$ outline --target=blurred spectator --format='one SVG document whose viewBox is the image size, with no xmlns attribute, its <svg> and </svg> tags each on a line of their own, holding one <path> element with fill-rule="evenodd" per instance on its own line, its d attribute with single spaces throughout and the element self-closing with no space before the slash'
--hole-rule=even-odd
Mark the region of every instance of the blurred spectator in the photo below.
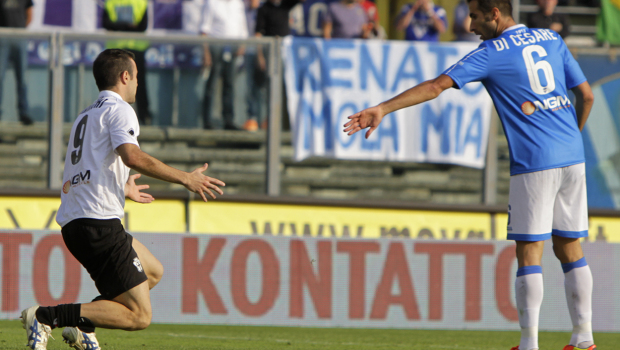
<svg viewBox="0 0 620 350">
<path fill-rule="evenodd" d="M 379 13 L 376 5 L 374 1 L 368 0 L 358 0 L 360 4 L 366 13 L 368 18 L 372 25 L 369 35 L 369 38 L 385 39 L 386 35 L 385 30 L 380 26 L 379 17 Z"/>
<path fill-rule="evenodd" d="M 359 3 L 362 7 L 371 21 L 375 23 L 379 23 L 379 15 L 377 7 L 374 1 L 368 0 L 358 0 Z"/>
<path fill-rule="evenodd" d="M 256 19 L 255 37 L 261 37 L 265 36 L 269 37 L 276 36 L 283 37 L 290 34 L 289 19 L 289 11 L 301 1 L 299 0 L 268 0 L 258 8 Z M 254 58 L 255 62 L 255 69 L 247 71 L 248 75 L 253 77 L 253 88 L 252 95 L 248 101 L 248 114 L 256 120 L 256 125 L 260 124 L 262 129 L 266 127 L 266 122 L 261 115 L 262 109 L 262 92 L 265 89 L 267 81 L 267 67 L 266 58 L 262 47 L 258 47 L 257 52 Z M 253 125 L 250 118 L 248 125 Z"/>
<path fill-rule="evenodd" d="M 455 41 L 462 41 L 481 42 L 480 37 L 474 33 L 470 31 L 470 27 L 471 19 L 469 16 L 469 9 L 468 4 L 466 0 L 461 0 L 455 8 L 453 29 L 453 33 L 456 35 Z"/>
<path fill-rule="evenodd" d="M 148 24 L 148 0 L 105 0 L 103 12 L 103 27 L 108 30 L 113 31 L 136 32 L 145 32 Z M 118 40 L 112 40 L 107 42 L 107 48 L 113 48 L 126 49 L 132 52 L 135 56 L 135 61 L 138 72 L 137 78 L 138 82 L 136 97 L 137 111 L 137 115 L 140 122 L 145 125 L 152 125 L 152 120 L 149 105 L 146 80 L 146 68 L 145 53 L 149 46 L 149 42 L 145 40 L 122 39 Z"/>
<path fill-rule="evenodd" d="M 211 117 L 212 113 L 212 101 L 217 79 L 221 76 L 222 80 L 222 116 L 225 130 L 239 130 L 234 123 L 234 112 L 233 107 L 234 95 L 233 86 L 235 74 L 234 57 L 243 54 L 243 46 L 219 45 L 205 45 L 204 57 L 205 75 L 206 79 L 203 103 L 203 129 L 213 129 Z M 245 12 L 245 6 L 243 0 L 205 0 L 203 8 L 200 30 L 203 35 L 216 38 L 229 39 L 247 39 L 248 31 Z"/>
<path fill-rule="evenodd" d="M 324 34 L 324 38 L 328 39 L 333 38 L 368 38 L 369 34 L 372 29 L 372 25 L 366 13 L 360 4 L 355 0 L 340 0 L 342 1 L 330 3 L 325 17 L 323 26 Z"/>
<path fill-rule="evenodd" d="M 242 128 L 249 131 L 256 131 L 259 125 L 257 121 L 261 121 L 262 107 L 261 103 L 263 98 L 264 86 L 263 82 L 257 74 L 260 73 L 257 60 L 257 47 L 251 45 L 246 47 L 245 53 L 244 64 L 246 76 L 246 96 L 247 114 L 248 118 Z M 262 0 L 244 0 L 246 20 L 249 37 L 254 37 L 255 33 L 257 12 Z"/>
<path fill-rule="evenodd" d="M 554 13 L 556 7 L 558 3 L 558 0 L 536 0 L 539 7 L 538 12 L 529 14 L 527 22 L 527 26 L 531 28 L 547 28 L 559 33 L 562 38 L 567 37 L 570 33 L 570 21 L 567 14 Z"/>
<path fill-rule="evenodd" d="M 282 37 L 290 34 L 289 19 L 289 13 L 292 8 L 300 2 L 300 0 L 267 0 L 258 10 L 256 21 L 256 37 L 269 36 L 278 36 Z"/>
<path fill-rule="evenodd" d="M 446 31 L 447 23 L 446 11 L 441 7 L 434 4 L 431 0 L 417 0 L 416 2 L 404 5 L 398 18 L 396 26 L 398 30 L 405 30 L 405 39 L 413 41 L 439 41 L 440 34 Z"/>
<path fill-rule="evenodd" d="M 308 37 L 323 37 L 323 23 L 325 15 L 327 11 L 327 1 L 332 2 L 335 0 L 304 0 L 292 8 L 289 14 L 290 31 L 293 36 Z"/>
<path fill-rule="evenodd" d="M 2 90 L 4 77 L 9 61 L 13 64 L 17 86 L 17 92 L 19 120 L 25 125 L 31 125 L 32 121 L 28 114 L 27 89 L 25 78 L 25 74 L 27 67 L 27 40 L 23 39 L 7 37 L 2 37 L 0 40 L 0 102 L 2 97 Z M 12 1 L 0 1 L 0 27 L 24 28 L 28 26 L 32 19 L 33 5 L 33 0 L 16 0 Z"/>
</svg>

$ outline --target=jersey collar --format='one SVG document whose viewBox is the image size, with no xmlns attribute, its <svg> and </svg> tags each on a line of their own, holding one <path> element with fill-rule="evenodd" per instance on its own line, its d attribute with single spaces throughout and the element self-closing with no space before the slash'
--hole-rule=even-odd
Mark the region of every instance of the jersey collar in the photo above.
<svg viewBox="0 0 620 350">
<path fill-rule="evenodd" d="M 113 91 L 109 90 L 102 90 L 104 91 L 100 91 L 99 95 L 100 99 L 102 97 L 113 97 L 123 100 L 121 96 L 117 93 Z"/>
<path fill-rule="evenodd" d="M 515 30 L 520 28 L 524 28 L 527 27 L 523 24 L 517 24 L 515 25 L 514 25 L 505 29 L 502 33 L 503 34 L 509 31 Z"/>
</svg>

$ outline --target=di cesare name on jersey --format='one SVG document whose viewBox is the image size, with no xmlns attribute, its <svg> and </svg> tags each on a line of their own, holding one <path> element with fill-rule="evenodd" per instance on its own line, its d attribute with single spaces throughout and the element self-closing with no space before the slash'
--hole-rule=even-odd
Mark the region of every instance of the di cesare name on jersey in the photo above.
<svg viewBox="0 0 620 350">
<path fill-rule="evenodd" d="M 533 35 L 526 32 L 521 34 L 508 35 L 515 46 L 520 46 L 534 44 L 541 41 L 558 40 L 557 33 L 554 32 L 548 29 L 532 29 L 531 31 Z M 510 49 L 509 41 L 505 37 L 497 40 L 493 40 L 493 44 L 494 44 L 497 51 L 502 51 L 506 49 Z"/>
</svg>

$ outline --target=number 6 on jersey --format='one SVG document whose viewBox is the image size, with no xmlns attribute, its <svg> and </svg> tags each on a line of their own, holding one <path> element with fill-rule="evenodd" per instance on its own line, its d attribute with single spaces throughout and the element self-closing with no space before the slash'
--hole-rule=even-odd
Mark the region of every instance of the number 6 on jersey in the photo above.
<svg viewBox="0 0 620 350">
<path fill-rule="evenodd" d="M 546 51 L 541 45 L 533 45 L 524 48 L 522 52 L 523 57 L 526 66 L 531 88 L 535 94 L 543 95 L 555 90 L 555 83 L 553 71 L 549 62 L 542 60 L 538 62 L 534 62 L 533 53 L 536 52 L 540 58 L 548 56 Z M 541 69 L 547 82 L 547 86 L 542 86 L 538 72 Z"/>
</svg>

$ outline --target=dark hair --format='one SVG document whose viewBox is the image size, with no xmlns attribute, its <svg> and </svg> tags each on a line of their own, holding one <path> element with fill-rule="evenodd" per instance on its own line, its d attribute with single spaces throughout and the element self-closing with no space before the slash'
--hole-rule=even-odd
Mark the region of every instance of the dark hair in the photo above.
<svg viewBox="0 0 620 350">
<path fill-rule="evenodd" d="M 108 89 L 116 85 L 120 78 L 121 74 L 127 70 L 132 77 L 133 75 L 133 67 L 130 60 L 135 60 L 135 55 L 129 51 L 121 49 L 106 49 L 98 55 L 93 64 L 93 73 L 96 84 L 100 91 Z"/>
<path fill-rule="evenodd" d="M 472 1 L 478 1 L 478 9 L 485 15 L 490 14 L 493 8 L 498 8 L 500 12 L 503 16 L 507 16 L 512 17 L 512 12 L 513 10 L 512 5 L 510 0 L 467 0 L 468 4 Z"/>
</svg>

